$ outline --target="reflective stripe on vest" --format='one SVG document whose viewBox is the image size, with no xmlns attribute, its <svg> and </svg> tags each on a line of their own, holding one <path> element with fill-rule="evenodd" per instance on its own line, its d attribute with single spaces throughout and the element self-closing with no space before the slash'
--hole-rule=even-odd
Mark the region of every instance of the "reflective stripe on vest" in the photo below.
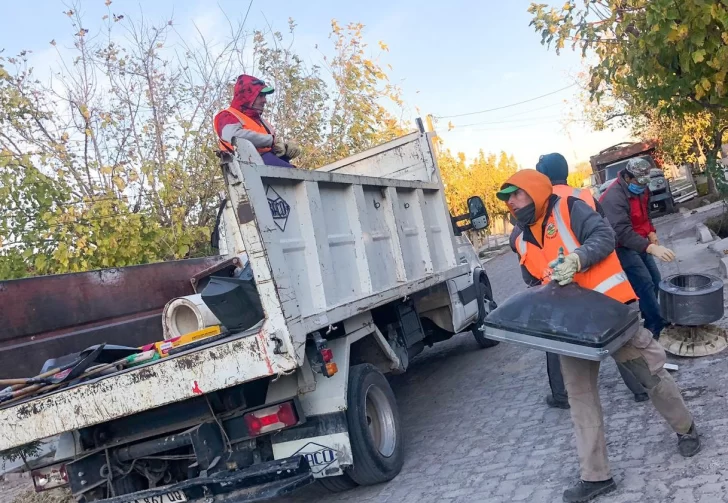
<svg viewBox="0 0 728 503">
<path fill-rule="evenodd" d="M 522 233 L 516 238 L 516 243 L 519 254 L 522 258 L 524 257 L 527 251 L 527 245 L 524 239 L 523 238 L 523 233 Z"/>
<path fill-rule="evenodd" d="M 550 280 L 550 274 L 551 270 L 548 266 L 549 262 L 557 257 L 560 246 L 571 253 L 581 245 L 571 229 L 571 225 L 567 198 L 559 198 L 546 222 L 543 248 L 525 240 L 522 232 L 516 239 L 516 247 L 521 257 L 521 263 L 533 277 L 545 282 Z M 600 262 L 577 273 L 574 277 L 574 282 L 585 288 L 591 289 L 624 303 L 637 299 L 635 294 L 614 251 L 609 256 Z"/>
<path fill-rule="evenodd" d="M 592 289 L 600 293 L 605 293 L 611 289 L 619 285 L 620 283 L 628 281 L 626 274 L 622 271 L 611 276 L 603 281 Z"/>
<path fill-rule="evenodd" d="M 556 226 L 559 234 L 563 242 L 565 250 L 571 253 L 579 247 L 574 236 L 570 228 L 566 223 L 563 215 L 562 214 L 562 206 L 566 207 L 567 212 L 568 208 L 566 204 L 560 204 L 562 199 L 560 199 L 553 209 L 552 215 L 556 222 Z M 562 200 L 566 202 L 566 199 Z"/>
<path fill-rule="evenodd" d="M 261 118 L 262 125 L 233 107 L 230 107 L 218 113 L 213 120 L 215 129 L 217 132 L 217 120 L 222 112 L 228 112 L 235 116 L 240 122 L 243 128 L 260 134 L 269 135 L 274 135 L 275 133 L 271 125 Z M 221 150 L 234 151 L 233 145 L 219 138 L 218 141 L 218 148 Z M 256 150 L 261 154 L 271 151 L 272 147 L 261 147 Z M 219 129 L 222 133 L 222 128 Z"/>
</svg>

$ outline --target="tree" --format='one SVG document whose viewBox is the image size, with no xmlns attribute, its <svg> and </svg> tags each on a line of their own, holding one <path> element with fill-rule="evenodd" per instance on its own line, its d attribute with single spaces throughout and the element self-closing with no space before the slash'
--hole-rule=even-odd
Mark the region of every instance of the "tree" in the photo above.
<svg viewBox="0 0 728 503">
<path fill-rule="evenodd" d="M 480 196 L 483 200 L 490 215 L 494 216 L 507 214 L 507 208 L 494 196 L 502 185 L 518 168 L 514 158 L 502 152 L 497 156 L 491 153 L 486 154 L 481 150 L 476 158 L 468 164 L 465 155 L 462 151 L 454 155 L 450 150 L 446 150 L 438 156 L 438 162 L 445 187 L 445 194 L 451 214 L 456 215 L 467 213 L 467 199 L 472 196 Z"/>
<path fill-rule="evenodd" d="M 637 110 L 650 111 L 657 117 L 665 117 L 678 123 L 698 118 L 707 122 L 710 141 L 706 145 L 704 153 L 708 166 L 722 189 L 725 185 L 725 180 L 716 162 L 724 134 L 728 129 L 728 88 L 726 81 L 728 70 L 728 8 L 724 2 L 656 0 L 585 0 L 582 7 L 577 7 L 577 0 L 569 0 L 560 8 L 550 8 L 544 4 L 531 4 L 529 11 L 533 16 L 532 24 L 541 35 L 542 43 L 555 47 L 558 53 L 568 42 L 575 48 L 581 48 L 583 55 L 596 55 L 596 63 L 589 68 L 589 88 L 591 99 L 598 101 L 609 92 L 626 106 L 621 113 L 634 116 Z"/>
<path fill-rule="evenodd" d="M 591 166 L 586 160 L 577 164 L 573 168 L 569 170 L 567 181 L 568 185 L 577 188 L 581 188 L 585 186 L 585 182 L 589 182 L 592 172 L 593 172 Z"/>
<path fill-rule="evenodd" d="M 83 17 L 76 3 L 65 12 L 75 40 L 68 52 L 52 41 L 58 56 L 51 80 L 40 80 L 28 64 L 29 54 L 26 50 L 15 57 L 0 56 L 0 209 L 0 279 L 122 266 L 210 254 L 209 237 L 223 188 L 212 125 L 213 115 L 230 104 L 232 84 L 240 73 L 251 73 L 274 82 L 277 90 L 270 104 L 271 118 L 281 135 L 299 140 L 305 153 L 301 160 L 304 166 L 317 167 L 399 135 L 404 128 L 387 107 L 402 108 L 398 92 L 375 59 L 366 58 L 362 24 L 332 25 L 333 55 L 324 59 L 325 67 L 308 67 L 279 32 L 253 31 L 254 56 L 250 62 L 241 59 L 248 34 L 242 22 L 230 22 L 229 29 L 215 40 L 181 36 L 172 20 L 151 24 L 142 16 L 115 15 L 110 8 L 99 24 Z M 331 71 L 328 84 L 321 72 Z M 289 21 L 291 36 L 296 23 Z"/>
</svg>

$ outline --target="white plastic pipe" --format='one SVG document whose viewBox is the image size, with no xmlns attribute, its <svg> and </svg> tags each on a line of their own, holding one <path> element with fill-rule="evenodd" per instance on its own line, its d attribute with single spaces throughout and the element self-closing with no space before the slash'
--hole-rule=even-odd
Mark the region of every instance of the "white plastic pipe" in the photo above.
<svg viewBox="0 0 728 503">
<path fill-rule="evenodd" d="M 163 327 L 165 340 L 177 337 L 212 326 L 222 324 L 203 302 L 200 294 L 196 294 L 173 299 L 165 307 L 163 313 Z"/>
</svg>

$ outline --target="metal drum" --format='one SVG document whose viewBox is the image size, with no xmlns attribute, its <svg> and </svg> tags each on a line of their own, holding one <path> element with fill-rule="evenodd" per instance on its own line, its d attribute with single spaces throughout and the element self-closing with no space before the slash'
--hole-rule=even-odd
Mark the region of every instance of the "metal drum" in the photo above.
<svg viewBox="0 0 728 503">
<path fill-rule="evenodd" d="M 675 325 L 692 326 L 699 326 L 709 324 L 718 320 L 723 317 L 724 305 L 723 281 L 719 278 L 705 274 L 678 274 L 665 278 L 659 285 L 659 297 L 662 317 Z"/>
</svg>

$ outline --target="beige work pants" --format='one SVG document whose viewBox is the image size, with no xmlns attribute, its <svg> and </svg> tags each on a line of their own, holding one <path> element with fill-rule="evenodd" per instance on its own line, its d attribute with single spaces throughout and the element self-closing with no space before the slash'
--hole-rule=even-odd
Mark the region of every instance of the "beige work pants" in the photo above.
<svg viewBox="0 0 728 503">
<path fill-rule="evenodd" d="M 572 419 L 574 424 L 582 481 L 602 481 L 611 478 L 608 462 L 602 410 L 598 390 L 598 375 L 600 362 L 580 359 L 561 355 L 562 373 L 567 391 Z M 672 377 L 663 367 L 666 360 L 665 351 L 646 329 L 640 328 L 639 332 L 624 346 L 613 355 L 616 361 L 622 363 L 637 379 L 645 388 L 655 407 L 676 433 L 683 434 L 689 432 L 693 419 L 686 407 L 678 387 Z"/>
</svg>

